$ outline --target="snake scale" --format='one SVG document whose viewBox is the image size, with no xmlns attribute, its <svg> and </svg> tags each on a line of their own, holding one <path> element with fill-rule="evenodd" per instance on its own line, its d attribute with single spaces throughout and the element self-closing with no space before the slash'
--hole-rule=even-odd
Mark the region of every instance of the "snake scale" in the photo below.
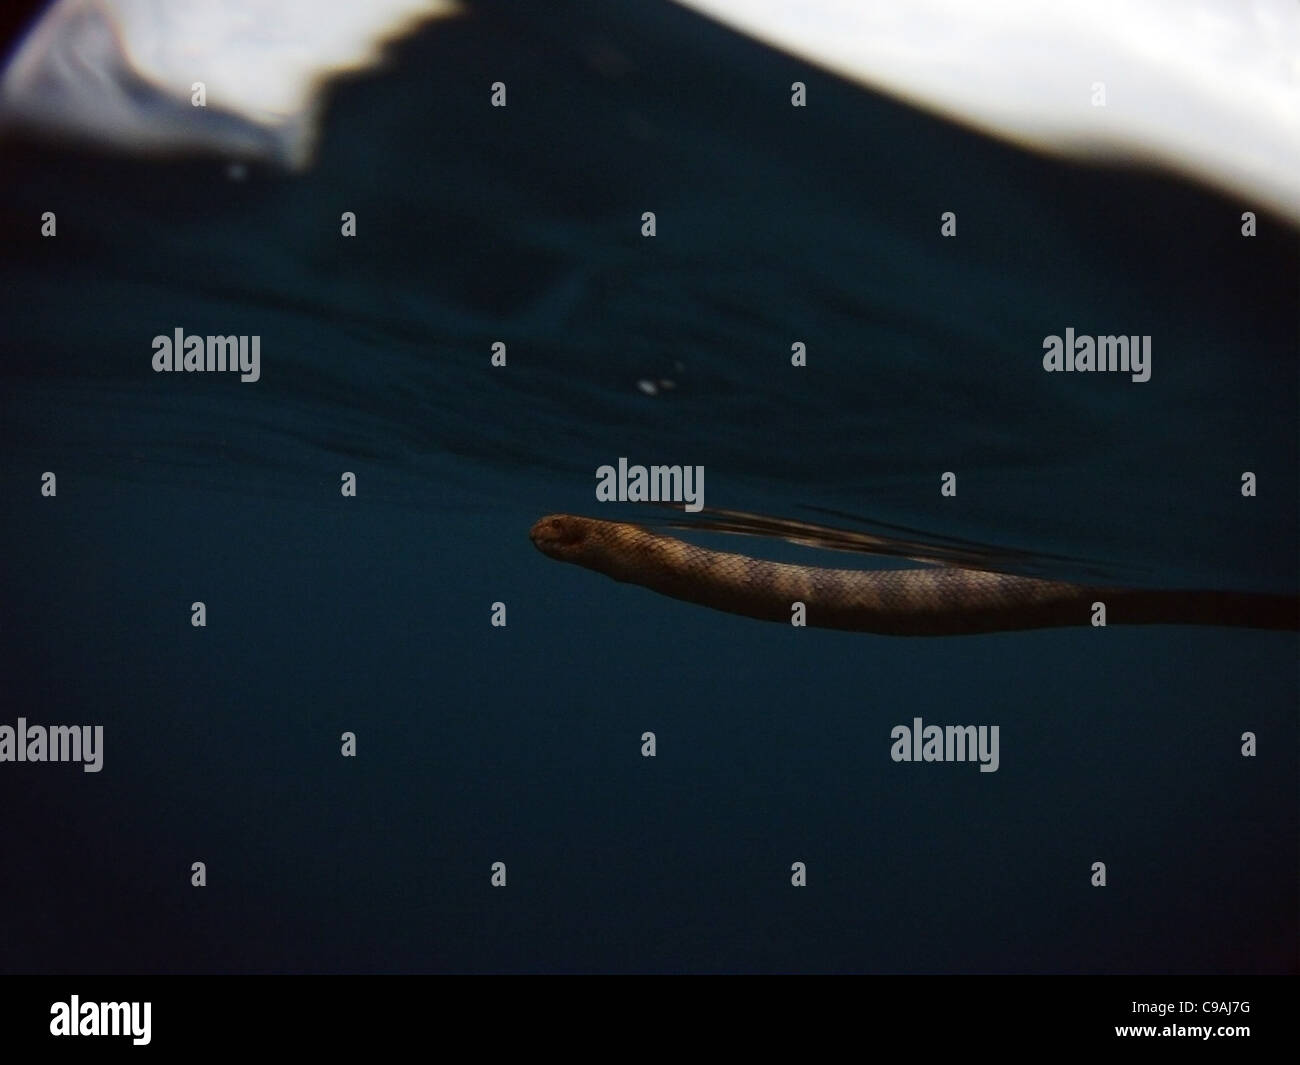
<svg viewBox="0 0 1300 1065">
<path fill-rule="evenodd" d="M 746 617 L 790 623 L 794 602 L 805 604 L 807 626 L 897 636 L 936 636 L 988 633 L 1093 624 L 1094 603 L 1105 603 L 1107 624 L 1192 624 L 1291 630 L 1300 629 L 1300 605 L 1295 597 L 1231 591 L 1140 589 L 1083 585 L 953 566 L 918 569 L 872 570 L 836 569 L 769 562 L 735 554 L 705 549 L 633 524 L 554 513 L 535 522 L 530 534 L 533 544 L 548 557 L 582 566 L 620 581 L 640 585 L 666 596 Z"/>
</svg>

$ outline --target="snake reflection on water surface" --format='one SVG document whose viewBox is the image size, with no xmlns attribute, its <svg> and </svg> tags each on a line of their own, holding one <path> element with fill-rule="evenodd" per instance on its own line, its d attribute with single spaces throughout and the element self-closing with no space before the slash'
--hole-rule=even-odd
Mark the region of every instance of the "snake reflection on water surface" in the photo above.
<svg viewBox="0 0 1300 1065">
<path fill-rule="evenodd" d="M 545 554 L 681 600 L 748 617 L 790 623 L 794 602 L 805 604 L 807 626 L 901 636 L 973 634 L 1093 624 L 1093 603 L 1105 603 L 1107 624 L 1193 624 L 1284 630 L 1300 630 L 1300 602 L 1296 597 L 1231 591 L 1138 589 L 1075 584 L 950 565 L 921 569 L 869 570 L 835 569 L 768 562 L 741 555 L 704 549 L 635 524 L 556 514 L 537 520 L 529 534 L 535 546 Z"/>
</svg>

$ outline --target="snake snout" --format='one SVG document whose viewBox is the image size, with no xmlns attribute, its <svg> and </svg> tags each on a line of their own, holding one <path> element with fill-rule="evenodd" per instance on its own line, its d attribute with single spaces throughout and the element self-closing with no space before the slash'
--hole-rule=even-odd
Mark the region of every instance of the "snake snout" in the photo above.
<svg viewBox="0 0 1300 1065">
<path fill-rule="evenodd" d="M 562 549 L 574 546 L 582 541 L 584 533 L 580 523 L 565 515 L 550 515 L 537 521 L 530 531 L 530 538 L 537 548 L 549 554 Z"/>
</svg>

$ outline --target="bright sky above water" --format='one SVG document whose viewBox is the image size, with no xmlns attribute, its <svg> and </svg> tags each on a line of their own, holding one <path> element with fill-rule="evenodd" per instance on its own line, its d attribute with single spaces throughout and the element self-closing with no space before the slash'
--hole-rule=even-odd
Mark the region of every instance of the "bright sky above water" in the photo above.
<svg viewBox="0 0 1300 1065">
<path fill-rule="evenodd" d="M 1300 6 L 1289 0 L 967 0 L 803 0 L 676 0 L 685 6 L 862 84 L 1038 150 L 1153 162 L 1185 173 L 1300 220 Z M 432 18 L 456 14 L 455 0 L 228 0 L 220 5 L 202 0 L 57 0 L 8 64 L 0 91 L 0 116 L 56 132 L 74 132 L 127 148 L 200 147 L 303 166 L 310 162 L 321 89 L 331 76 L 379 62 L 383 44 Z M 227 113 L 231 121 L 194 123 L 189 112 L 191 84 L 204 80 L 209 106 Z M 1105 86 L 1105 106 L 1096 106 L 1096 82 Z"/>
</svg>

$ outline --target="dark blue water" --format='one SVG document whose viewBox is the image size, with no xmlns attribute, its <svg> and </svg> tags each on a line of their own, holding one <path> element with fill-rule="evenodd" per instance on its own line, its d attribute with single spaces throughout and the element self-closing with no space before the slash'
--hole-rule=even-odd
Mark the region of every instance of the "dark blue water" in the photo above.
<svg viewBox="0 0 1300 1065">
<path fill-rule="evenodd" d="M 1206 628 L 1103 628 L 919 641 L 797 630 L 704 611 L 543 558 L 527 542 L 529 524 L 551 510 L 596 514 L 594 469 L 616 459 L 705 465 L 708 504 L 807 519 L 815 507 L 1075 560 L 1133 584 L 1297 590 L 1297 231 L 1263 212 L 1258 238 L 1240 237 L 1241 202 L 1156 174 L 1070 165 L 1028 156 L 835 80 L 678 10 L 639 4 L 565 4 L 546 14 L 485 4 L 394 49 L 392 65 L 334 90 L 315 169 L 294 177 L 255 166 L 238 182 L 214 159 L 131 159 L 8 140 L 0 157 L 0 288 L 5 294 L 0 393 L 0 722 L 103 723 L 105 768 L 0 763 L 0 969 L 8 971 L 919 971 L 1268 972 L 1295 970 L 1297 938 L 1297 636 Z M 192 333 L 261 335 L 262 380 L 151 372 L 151 338 L 180 326 Z M 1152 335 L 1152 379 L 1042 372 L 1042 339 L 1065 331 Z M 1001 768 L 891 762 L 889 729 L 912 721 L 1001 726 Z M 789 108 L 790 81 L 808 82 L 810 107 Z M 937 236 L 943 210 L 958 212 L 958 239 Z M 509 85 L 505 111 L 487 106 L 494 80 Z M 339 757 L 342 731 L 357 733 L 358 758 Z M 939 497 L 940 473 L 958 474 L 957 498 Z M 358 474 L 358 498 L 339 496 L 342 471 Z M 58 237 L 38 236 L 44 210 L 57 212 Z M 488 365 L 492 342 L 508 344 L 507 368 Z M 508 887 L 489 886 L 492 862 L 507 862 Z M 808 863 L 808 888 L 790 886 L 793 861 Z M 793 341 L 808 344 L 808 367 L 789 366 Z M 1092 862 L 1107 863 L 1108 887 L 1089 886 Z M 338 236 L 346 210 L 358 213 L 358 237 Z M 207 603 L 207 628 L 189 625 L 192 601 Z M 59 475 L 55 500 L 38 492 L 45 470 Z M 657 212 L 658 237 L 639 236 L 645 210 Z M 1258 757 L 1241 757 L 1242 732 L 1258 734 Z M 639 756 L 645 730 L 657 733 L 658 757 Z M 507 628 L 489 625 L 493 602 L 507 603 Z M 208 887 L 189 886 L 196 860 L 207 862 Z"/>
</svg>

